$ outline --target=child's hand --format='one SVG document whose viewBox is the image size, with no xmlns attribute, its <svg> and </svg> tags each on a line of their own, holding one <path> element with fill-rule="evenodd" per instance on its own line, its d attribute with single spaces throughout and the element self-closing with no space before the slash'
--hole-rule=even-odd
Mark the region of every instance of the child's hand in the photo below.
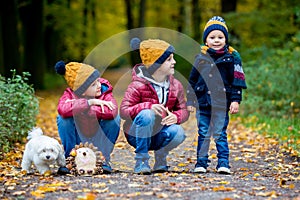
<svg viewBox="0 0 300 200">
<path fill-rule="evenodd" d="M 237 102 L 232 102 L 229 109 L 230 114 L 235 114 L 239 112 L 239 103 Z"/>
<path fill-rule="evenodd" d="M 65 102 L 65 103 L 74 102 L 76 100 L 74 99 L 67 99 Z"/>
<path fill-rule="evenodd" d="M 177 122 L 177 116 L 168 110 L 168 108 L 166 108 L 165 111 L 167 112 L 167 116 L 163 118 L 161 123 L 162 125 L 166 125 L 168 126 L 174 124 L 178 123 Z"/>
<path fill-rule="evenodd" d="M 153 104 L 151 107 L 151 111 L 152 109 L 155 113 L 157 115 L 163 118 L 166 116 L 166 108 L 161 104 Z"/>
<path fill-rule="evenodd" d="M 102 113 L 104 113 L 104 106 L 106 106 L 111 110 L 112 110 L 116 107 L 115 106 L 111 101 L 107 101 L 96 99 L 92 99 L 88 100 L 88 102 L 90 106 L 93 105 L 100 106 L 102 110 Z"/>
<path fill-rule="evenodd" d="M 194 112 L 195 108 L 196 107 L 191 106 L 187 106 L 187 110 L 190 112 Z"/>
</svg>

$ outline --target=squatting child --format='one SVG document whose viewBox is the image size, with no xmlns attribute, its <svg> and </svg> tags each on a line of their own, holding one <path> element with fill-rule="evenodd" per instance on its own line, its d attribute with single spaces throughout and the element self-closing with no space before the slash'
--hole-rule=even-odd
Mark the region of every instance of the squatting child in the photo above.
<svg viewBox="0 0 300 200">
<path fill-rule="evenodd" d="M 154 150 L 155 162 L 152 172 L 168 172 L 167 159 L 168 152 L 183 142 L 186 136 L 183 129 L 180 124 L 184 122 L 188 119 L 189 113 L 187 110 L 184 90 L 182 85 L 173 75 L 175 70 L 174 67 L 176 62 L 173 57 L 174 47 L 162 40 L 156 39 L 150 39 L 142 41 L 137 38 L 131 39 L 131 46 L 134 50 L 139 49 L 140 57 L 143 63 L 135 65 L 132 71 L 132 81 L 129 85 L 126 91 L 120 106 L 120 115 L 125 121 L 124 126 L 124 130 L 128 143 L 135 148 L 135 157 L 136 163 L 133 171 L 138 174 L 151 174 L 151 169 L 148 162 L 150 157 L 148 153 L 150 150 Z"/>
<path fill-rule="evenodd" d="M 65 152 L 65 157 L 69 156 L 70 152 L 76 144 L 88 142 L 91 143 L 101 151 L 106 161 L 103 165 L 104 173 L 111 173 L 112 169 L 110 165 L 110 155 L 114 149 L 114 145 L 118 137 L 120 128 L 120 118 L 118 114 L 118 106 L 112 92 L 113 88 L 107 79 L 100 78 L 100 74 L 98 70 L 91 66 L 83 63 L 73 62 L 66 64 L 62 61 L 58 61 L 55 66 L 55 69 L 58 74 L 63 75 L 69 87 L 65 89 L 64 93 L 60 98 L 58 104 L 58 111 L 57 122 L 58 130 Z"/>
</svg>

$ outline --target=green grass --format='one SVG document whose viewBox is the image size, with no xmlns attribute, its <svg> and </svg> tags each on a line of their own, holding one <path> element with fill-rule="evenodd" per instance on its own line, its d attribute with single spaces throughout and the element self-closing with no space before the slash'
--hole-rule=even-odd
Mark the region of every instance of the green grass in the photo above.
<svg viewBox="0 0 300 200">
<path fill-rule="evenodd" d="M 276 138 L 283 147 L 285 149 L 293 155 L 297 155 L 300 156 L 300 119 L 298 118 L 291 118 L 287 119 L 283 118 L 279 119 L 280 118 L 272 118 L 268 116 L 264 116 L 250 115 L 252 116 L 242 117 L 242 121 L 247 127 L 251 127 L 255 130 L 267 137 Z"/>
</svg>

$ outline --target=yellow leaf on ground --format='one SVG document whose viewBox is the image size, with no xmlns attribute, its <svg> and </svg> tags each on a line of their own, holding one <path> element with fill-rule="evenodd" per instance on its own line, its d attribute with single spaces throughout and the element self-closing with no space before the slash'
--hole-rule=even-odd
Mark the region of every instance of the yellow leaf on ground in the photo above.
<svg viewBox="0 0 300 200">
<path fill-rule="evenodd" d="M 184 163 L 179 163 L 178 166 L 180 167 L 184 167 L 188 164 Z"/>
<path fill-rule="evenodd" d="M 215 154 L 211 154 L 210 159 L 216 159 L 217 157 L 217 155 Z"/>
</svg>

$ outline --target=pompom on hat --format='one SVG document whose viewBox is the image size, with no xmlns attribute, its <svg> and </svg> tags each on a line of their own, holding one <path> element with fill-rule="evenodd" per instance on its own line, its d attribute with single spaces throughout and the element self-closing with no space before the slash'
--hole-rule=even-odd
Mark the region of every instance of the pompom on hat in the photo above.
<svg viewBox="0 0 300 200">
<path fill-rule="evenodd" d="M 165 61 L 175 50 L 173 46 L 166 42 L 162 40 L 156 39 L 150 39 L 142 41 L 138 38 L 132 38 L 130 42 L 130 47 L 134 50 L 135 50 L 139 49 L 140 55 L 142 62 L 145 66 L 150 74 L 153 74 Z"/>
<path fill-rule="evenodd" d="M 223 32 L 225 36 L 226 40 L 226 43 L 228 43 L 228 28 L 227 28 L 225 20 L 222 17 L 218 16 L 214 16 L 207 22 L 204 28 L 203 37 L 203 41 L 205 44 L 206 40 L 206 39 L 209 33 L 214 30 L 219 30 Z"/>
<path fill-rule="evenodd" d="M 100 77 L 100 74 L 98 70 L 91 66 L 83 63 L 74 62 L 70 62 L 66 64 L 62 61 L 58 61 L 55 66 L 56 73 L 63 75 L 68 85 L 74 92 L 77 96 L 81 96 L 87 89 L 96 79 Z"/>
</svg>

